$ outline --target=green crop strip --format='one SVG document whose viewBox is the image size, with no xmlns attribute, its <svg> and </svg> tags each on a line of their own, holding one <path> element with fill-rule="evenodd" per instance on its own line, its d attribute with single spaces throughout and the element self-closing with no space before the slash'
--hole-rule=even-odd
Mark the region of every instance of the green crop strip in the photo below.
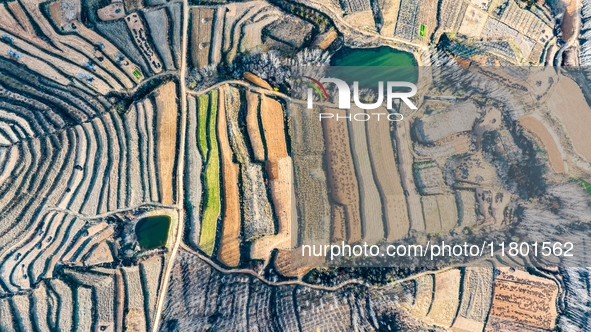
<svg viewBox="0 0 591 332">
<path fill-rule="evenodd" d="M 205 94 L 198 96 L 198 145 L 199 151 L 204 161 L 207 157 L 208 150 L 207 139 L 207 128 L 208 108 L 209 96 Z"/>
<path fill-rule="evenodd" d="M 207 128 L 204 124 L 205 120 L 201 118 L 207 118 L 207 116 L 202 114 L 208 111 L 202 112 L 202 105 L 208 105 L 200 98 L 199 102 L 200 138 L 200 144 L 205 141 L 206 136 L 209 144 L 209 154 L 207 158 L 205 169 L 205 195 L 199 247 L 207 254 L 212 255 L 214 249 L 218 218 L 220 214 L 221 207 L 220 196 L 220 168 L 219 155 L 216 132 L 217 116 L 217 105 L 218 91 L 212 91 L 209 100 L 209 114 Z M 207 130 L 207 135 L 205 135 L 205 126 Z"/>
<path fill-rule="evenodd" d="M 581 179 L 582 180 L 580 180 L 588 194 L 591 195 L 591 183 L 587 182 L 586 181 Z"/>
</svg>

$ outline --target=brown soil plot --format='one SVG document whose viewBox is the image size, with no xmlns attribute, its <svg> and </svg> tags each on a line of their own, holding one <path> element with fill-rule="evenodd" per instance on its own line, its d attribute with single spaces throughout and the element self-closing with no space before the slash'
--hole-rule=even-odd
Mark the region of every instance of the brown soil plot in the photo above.
<svg viewBox="0 0 591 332">
<path fill-rule="evenodd" d="M 205 8 L 193 7 L 191 10 L 192 28 L 191 33 L 191 57 L 192 65 L 196 68 L 201 68 L 208 65 L 209 61 L 209 54 L 213 20 L 214 10 L 210 8 Z"/>
<path fill-rule="evenodd" d="M 239 183 L 238 176 L 239 166 L 232 161 L 232 152 L 228 137 L 228 132 L 226 120 L 225 101 L 225 96 L 224 89 L 220 88 L 219 93 L 217 129 L 218 135 L 218 142 L 221 154 L 222 178 L 223 206 L 222 233 L 218 255 L 218 259 L 223 263 L 229 266 L 237 266 L 240 261 L 240 243 L 239 239 L 241 224 L 241 220 L 238 184 Z"/>
<path fill-rule="evenodd" d="M 156 99 L 157 113 L 157 124 L 158 142 L 157 147 L 159 180 L 161 187 L 161 196 L 162 204 L 168 205 L 173 204 L 173 190 L 174 186 L 173 181 L 173 174 L 176 156 L 177 116 L 178 109 L 176 97 L 176 83 L 170 82 L 161 87 L 158 91 Z"/>
<path fill-rule="evenodd" d="M 279 220 L 277 234 L 276 236 L 268 236 L 254 242 L 251 248 L 251 258 L 265 258 L 269 256 L 270 252 L 273 248 L 286 249 L 292 246 L 291 239 L 292 207 L 293 179 L 293 168 L 292 159 L 288 156 L 287 152 L 284 123 L 283 111 L 280 103 L 272 98 L 262 95 L 260 113 L 267 153 L 266 159 L 267 161 L 266 166 L 269 177 L 269 185 L 275 214 Z"/>
<path fill-rule="evenodd" d="M 546 126 L 539 120 L 532 116 L 526 116 L 519 119 L 519 123 L 528 131 L 537 137 L 541 141 L 546 152 L 552 169 L 557 173 L 566 173 L 566 170 L 563 159 L 558 146 L 556 142 Z"/>
<path fill-rule="evenodd" d="M 543 278 L 531 275 L 525 271 L 515 270 L 506 267 L 500 268 L 501 274 L 495 279 L 493 300 L 487 330 L 497 330 L 509 327 L 514 328 L 519 327 L 526 330 L 528 326 L 550 330 L 554 328 L 557 313 L 556 308 L 556 297 L 558 293 L 558 288 L 553 281 Z"/>
<path fill-rule="evenodd" d="M 260 114 L 263 127 L 264 137 L 267 149 L 267 160 L 272 161 L 288 156 L 287 151 L 282 108 L 280 103 L 273 99 L 263 95 L 261 98 L 261 107 Z"/>
<path fill-rule="evenodd" d="M 247 114 L 246 118 L 247 130 L 248 135 L 254 154 L 254 158 L 258 161 L 265 161 L 265 151 L 263 143 L 260 129 L 259 124 L 259 115 L 260 95 L 251 91 L 247 90 L 246 92 L 247 106 Z"/>
</svg>

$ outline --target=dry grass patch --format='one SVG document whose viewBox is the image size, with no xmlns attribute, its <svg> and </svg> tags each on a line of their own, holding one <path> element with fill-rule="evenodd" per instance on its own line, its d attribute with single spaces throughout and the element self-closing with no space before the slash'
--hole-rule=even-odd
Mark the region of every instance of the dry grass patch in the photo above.
<svg viewBox="0 0 591 332">
<path fill-rule="evenodd" d="M 343 207 L 338 205 L 331 205 L 331 235 L 330 240 L 331 238 L 331 243 L 339 243 L 346 239 L 345 224 L 345 211 Z"/>
<path fill-rule="evenodd" d="M 422 317 L 426 316 L 429 311 L 433 299 L 434 287 L 434 282 L 433 275 L 429 274 L 418 277 L 414 280 L 416 289 L 415 302 L 412 310 L 413 314 L 418 317 Z"/>
<path fill-rule="evenodd" d="M 462 23 L 458 32 L 460 34 L 470 37 L 479 37 L 484 29 L 486 23 L 488 18 L 488 14 L 484 11 L 471 4 L 468 7 L 463 18 Z"/>
<path fill-rule="evenodd" d="M 114 2 L 110 4 L 98 10 L 97 9 L 97 14 L 100 20 L 105 21 L 117 20 L 125 16 L 125 10 L 123 2 Z M 60 2 L 55 2 L 50 5 L 55 5 L 56 9 L 56 13 L 59 13 L 59 8 Z M 58 14 L 51 16 L 57 17 L 60 15 Z"/>
<path fill-rule="evenodd" d="M 380 33 L 384 36 L 391 38 L 394 34 L 395 29 L 397 21 L 401 0 L 393 0 L 381 2 L 381 10 L 384 21 Z"/>
<path fill-rule="evenodd" d="M 509 203 L 511 198 L 511 194 L 507 192 L 501 191 L 497 191 L 486 189 L 480 188 L 476 188 L 476 197 L 479 209 L 480 214 L 488 221 L 493 220 L 497 223 L 501 223 L 504 219 L 504 211 Z"/>
<path fill-rule="evenodd" d="M 85 266 L 89 266 L 113 262 L 114 260 L 111 249 L 106 241 L 103 241 L 93 248 L 84 258 L 83 263 Z"/>
<path fill-rule="evenodd" d="M 323 50 L 327 49 L 336 39 L 338 35 L 337 31 L 333 28 L 330 29 L 330 30 L 317 36 L 314 42 L 315 45 L 319 48 Z"/>
<path fill-rule="evenodd" d="M 456 269 L 452 269 L 444 272 L 435 274 L 435 290 L 433 298 L 433 302 L 427 316 L 437 324 L 450 327 L 455 317 L 459 303 L 460 279 L 461 281 L 460 270 Z"/>
<path fill-rule="evenodd" d="M 351 152 L 347 121 L 338 121 L 333 118 L 322 122 L 326 147 L 326 151 L 325 156 L 329 188 L 331 189 L 331 196 L 336 204 L 343 206 L 345 213 L 347 241 L 353 243 L 361 240 L 361 226 L 358 185 Z M 347 116 L 346 110 L 336 109 L 324 109 L 324 112 L 334 114 L 335 118 Z"/>
<path fill-rule="evenodd" d="M 493 266 L 483 267 L 466 267 L 463 280 L 463 290 L 461 294 L 461 305 L 453 325 L 453 329 L 458 332 L 469 331 L 483 331 L 485 322 L 490 309 L 492 299 L 493 277 Z"/>
<path fill-rule="evenodd" d="M 398 169 L 400 173 L 400 179 L 405 190 L 406 202 L 411 229 L 419 231 L 425 231 L 425 223 L 421 207 L 420 196 L 417 192 L 414 180 L 413 179 L 413 156 L 411 149 L 412 140 L 410 136 L 410 125 L 408 120 L 396 123 L 395 137 L 396 135 L 396 145 L 398 161 Z"/>
<path fill-rule="evenodd" d="M 261 78 L 252 73 L 248 72 L 244 72 L 244 78 L 250 82 L 260 87 L 268 90 L 272 90 L 272 88 L 270 84 Z"/>
<path fill-rule="evenodd" d="M 448 232 L 457 225 L 458 219 L 458 212 L 455 197 L 453 194 L 446 194 L 437 196 L 437 201 L 439 209 L 439 213 L 441 222 L 441 230 L 444 232 Z"/>
<path fill-rule="evenodd" d="M 148 32 L 145 28 L 144 22 L 141 16 L 136 12 L 129 15 L 125 17 L 125 21 L 129 29 L 130 34 L 133 36 L 136 45 L 146 59 L 150 66 L 152 70 L 156 73 L 160 73 L 162 70 L 162 64 L 158 55 L 151 45 L 146 39 L 150 37 Z"/>
<path fill-rule="evenodd" d="M 368 9 L 366 10 L 349 13 L 343 17 L 343 20 L 352 26 L 361 30 L 371 31 L 375 31 L 375 23 L 372 10 Z"/>
<path fill-rule="evenodd" d="M 414 27 L 415 33 L 413 38 L 413 42 L 421 42 L 425 44 L 429 43 L 432 35 L 438 25 L 437 16 L 438 6 L 439 0 L 426 0 L 421 2 L 418 8 L 418 13 L 416 18 L 416 22 Z M 423 33 L 421 33 L 421 25 L 425 26 L 423 27 Z"/>
<path fill-rule="evenodd" d="M 295 203 L 292 199 L 293 193 L 293 164 L 291 158 L 285 157 L 272 162 L 267 162 L 267 171 L 270 179 L 269 183 L 274 210 L 275 214 L 278 219 L 278 227 L 276 236 L 266 236 L 254 242 L 251 248 L 251 258 L 267 258 L 273 248 L 287 249 L 292 247 L 292 223 L 297 222 L 292 219 L 295 208 Z"/>
<path fill-rule="evenodd" d="M 198 146 L 201 156 L 205 159 L 208 153 L 207 132 L 207 121 L 209 110 L 209 94 L 203 94 L 198 96 Z"/>
<path fill-rule="evenodd" d="M 146 323 L 144 317 L 144 315 L 142 311 L 138 309 L 128 309 L 125 316 L 125 332 L 138 332 L 147 331 Z"/>
<path fill-rule="evenodd" d="M 421 201 L 423 205 L 423 211 L 425 219 L 427 233 L 441 232 L 447 232 L 457 225 L 458 218 L 458 214 L 454 194 L 445 194 L 443 195 L 430 195 L 421 197 Z"/>
<path fill-rule="evenodd" d="M 357 178 L 359 185 L 361 215 L 363 240 L 373 244 L 384 238 L 384 226 L 382 218 L 382 207 L 379 192 L 374 180 L 372 165 L 370 160 L 365 122 L 357 121 L 351 121 L 349 124 L 349 132 L 351 139 L 351 146 Z M 350 110 L 352 117 L 365 111 L 353 106 Z"/>
<path fill-rule="evenodd" d="M 399 165 L 396 160 L 390 134 L 390 121 L 381 121 L 371 120 L 366 122 L 369 149 L 371 162 L 373 169 L 376 183 L 382 199 L 386 222 L 386 237 L 388 241 L 392 241 L 403 238 L 408 232 L 410 225 L 408 215 L 407 204 L 397 165 Z"/>
<path fill-rule="evenodd" d="M 289 276 L 294 277 L 303 276 L 315 267 L 323 263 L 324 261 L 324 257 L 308 256 L 302 256 L 301 252 L 301 248 L 297 248 L 290 250 L 279 250 L 274 263 L 278 272 L 285 276 Z"/>
<path fill-rule="evenodd" d="M 455 185 L 458 188 L 466 188 L 487 187 L 491 186 L 496 176 L 495 168 L 487 161 L 486 161 L 480 152 L 474 154 L 459 158 L 455 163 L 453 171 L 456 182 Z"/>
<path fill-rule="evenodd" d="M 158 172 L 160 179 L 162 203 L 169 205 L 174 203 L 173 200 L 174 196 L 173 191 L 174 187 L 173 180 L 173 173 L 175 169 L 176 154 L 177 148 L 176 142 L 177 138 L 177 116 L 178 112 L 176 84 L 170 81 L 159 89 L 156 96 L 157 116 L 157 129 L 158 141 L 157 146 Z"/>
</svg>

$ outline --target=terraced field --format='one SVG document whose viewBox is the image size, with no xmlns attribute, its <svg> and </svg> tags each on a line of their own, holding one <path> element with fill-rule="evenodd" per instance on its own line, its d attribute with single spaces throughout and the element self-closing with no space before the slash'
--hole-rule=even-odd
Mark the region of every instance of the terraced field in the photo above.
<svg viewBox="0 0 591 332">
<path fill-rule="evenodd" d="M 170 143 L 174 146 L 175 137 L 165 142 L 146 124 L 156 122 L 160 112 L 171 112 L 170 108 L 155 107 L 166 104 L 166 96 L 157 89 L 157 93 L 132 105 L 127 113 L 120 115 L 116 113 L 106 112 L 85 123 L 66 128 L 54 134 L 50 133 L 13 146 L 8 153 L 28 161 L 23 164 L 14 163 L 13 168 L 4 170 L 14 175 L 4 181 L 2 198 L 6 222 L 14 217 L 13 227 L 5 230 L 0 240 L 4 248 L 11 248 L 11 257 L 18 257 L 17 262 L 26 267 L 34 263 L 26 261 L 27 256 L 31 259 L 41 253 L 54 262 L 46 264 L 50 269 L 38 267 L 51 278 L 53 267 L 65 249 L 63 245 L 72 241 L 85 223 L 84 219 L 71 218 L 70 213 L 78 213 L 91 216 L 132 206 L 137 206 L 148 203 L 173 204 L 170 188 L 174 185 L 171 181 L 173 167 L 162 167 L 162 157 L 158 157 L 158 148 L 164 145 L 170 150 Z M 7 280 L 6 287 L 10 290 L 27 288 L 41 277 L 38 272 L 16 283 Z M 88 158 L 88 154 L 99 156 L 109 163 L 100 163 Z M 1 267 L 5 274 L 12 271 L 11 264 Z M 40 178 L 37 174 L 56 174 L 51 178 Z M 54 211 L 43 209 L 41 204 L 52 207 Z M 53 191 L 45 195 L 41 193 L 49 190 Z M 72 229 L 66 230 L 63 225 L 67 225 Z M 42 153 L 48 154 L 51 158 L 46 158 Z M 37 192 L 28 196 L 27 192 Z M 37 251 L 30 251 L 34 246 Z"/>
<path fill-rule="evenodd" d="M 377 186 L 374 180 L 374 175 L 368 146 L 369 142 L 367 138 L 366 127 L 363 122 L 353 121 L 349 123 L 349 133 L 351 141 L 351 151 L 357 172 L 357 177 L 359 185 L 360 204 L 362 224 L 362 232 L 364 240 L 371 243 L 379 241 L 384 237 L 383 224 L 381 221 L 381 216 L 382 206 Z M 351 114 L 354 115 L 365 112 L 355 107 L 351 109 Z M 334 226 L 341 223 L 333 221 Z"/>
<path fill-rule="evenodd" d="M 126 329 L 137 329 L 144 330 L 152 326 L 156 305 L 156 300 L 159 294 L 159 284 L 164 262 L 161 257 L 155 257 L 141 263 L 139 267 L 113 269 L 95 268 L 82 272 L 75 269 L 65 268 L 62 273 L 64 281 L 57 279 L 42 282 L 27 295 L 17 295 L 7 299 L 2 299 L 2 327 L 8 331 L 21 329 L 46 331 L 59 330 L 91 331 L 93 327 L 105 331 L 112 331 Z"/>
<path fill-rule="evenodd" d="M 312 36 L 313 25 L 301 19 L 291 15 L 287 15 L 278 8 L 263 1 L 250 1 L 246 3 L 237 2 L 216 6 L 196 6 L 191 8 L 190 35 L 190 62 L 191 66 L 198 69 L 223 63 L 232 63 L 236 57 L 257 49 L 272 49 L 289 52 L 300 49 Z M 325 41 L 329 46 L 331 42 Z"/>
<path fill-rule="evenodd" d="M 199 246 L 207 253 L 211 255 L 213 252 L 218 220 L 221 208 L 220 179 L 220 171 L 219 152 L 216 128 L 218 105 L 218 91 L 211 93 L 209 100 L 209 106 L 207 110 L 207 123 L 205 126 L 205 134 L 199 133 L 199 136 L 207 136 L 207 149 L 208 153 L 205 161 L 204 182 L 205 191 L 204 196 L 204 203 Z M 200 120 L 206 116 L 200 114 Z M 204 111 L 200 106 L 200 113 Z M 202 125 L 200 125 L 200 130 L 202 129 Z"/>
<path fill-rule="evenodd" d="M 347 123 L 343 121 L 326 121 L 322 123 L 325 136 L 326 148 L 327 177 L 332 199 L 341 206 L 344 212 L 344 219 L 345 223 L 342 227 L 345 231 L 347 241 L 352 243 L 357 242 L 361 239 L 361 221 L 360 217 L 358 184 L 355 173 L 349 142 L 349 137 Z M 346 110 L 334 109 L 325 109 L 324 111 L 331 114 L 342 117 L 346 115 Z"/>
<path fill-rule="evenodd" d="M 351 330 L 356 326 L 366 330 L 387 329 L 387 325 L 378 317 L 387 317 L 394 314 L 392 310 L 396 305 L 395 295 L 385 291 L 380 291 L 370 294 L 356 293 L 353 286 L 330 291 L 299 285 L 270 285 L 251 275 L 238 273 L 224 274 L 212 268 L 197 256 L 189 251 L 180 251 L 179 258 L 173 268 L 166 302 L 164 306 L 160 330 L 167 331 L 194 329 L 200 330 L 265 331 L 298 331 L 300 326 L 305 330 L 328 329 Z M 176 298 L 181 301 L 172 301 Z"/>
<path fill-rule="evenodd" d="M 327 179 L 324 173 L 323 163 L 325 146 L 322 124 L 313 116 L 309 112 L 305 112 L 303 106 L 293 103 L 289 107 L 290 114 L 288 132 L 291 142 L 291 151 L 293 159 L 293 182 L 296 187 L 292 197 L 296 198 L 298 208 L 297 213 L 298 223 L 292 223 L 292 227 L 298 226 L 297 233 L 292 228 L 292 234 L 298 234 L 298 243 L 329 243 L 331 236 L 331 206 L 328 199 L 327 184 Z"/>
<path fill-rule="evenodd" d="M 416 1 L 394 1 L 388 4 L 365 1 L 346 1 L 326 7 L 345 7 L 352 15 L 322 13 L 302 2 L 140 0 L 110 0 L 0 1 L 0 331 L 363 331 L 451 329 L 458 331 L 514 329 L 554 329 L 561 309 L 578 314 L 579 307 L 560 302 L 574 294 L 559 292 L 571 272 L 504 267 L 511 260 L 495 256 L 481 266 L 449 267 L 439 271 L 402 269 L 342 270 L 322 265 L 327 259 L 320 254 L 305 260 L 300 254 L 306 244 L 356 243 L 383 244 L 413 240 L 426 242 L 452 235 L 492 232 L 513 221 L 513 210 L 523 202 L 506 175 L 527 182 L 520 162 L 537 160 L 535 155 L 523 157 L 530 141 L 516 141 L 519 134 L 504 110 L 470 101 L 446 101 L 442 109 L 403 110 L 405 121 L 350 121 L 351 116 L 371 114 L 361 109 L 344 110 L 328 107 L 328 102 L 311 111 L 290 95 L 289 69 L 300 64 L 325 65 L 339 47 L 375 44 L 399 45 L 399 38 L 424 45 L 429 39 L 424 29 L 436 29 L 436 2 L 420 7 Z M 565 110 L 572 104 L 564 95 L 571 81 L 562 80 L 558 93 L 563 97 L 549 114 L 565 122 L 565 132 L 571 139 L 584 137 L 572 145 L 583 160 L 586 156 L 584 130 Z M 558 173 L 567 172 L 546 134 L 522 116 L 522 124 L 543 142 Z M 552 201 L 552 209 L 562 209 L 560 197 L 539 195 L 536 202 Z M 317 121 L 318 110 L 334 115 L 335 121 Z M 495 159 L 500 150 L 511 152 L 511 158 Z M 578 282 L 583 286 L 586 274 L 580 272 Z"/>
<path fill-rule="evenodd" d="M 186 174 L 190 174 L 185 191 L 190 224 L 188 241 L 210 255 L 215 252 L 219 260 L 227 266 L 236 266 L 240 263 L 241 249 L 247 241 L 252 242 L 250 258 L 269 258 L 271 248 L 290 249 L 291 216 L 292 166 L 291 159 L 287 154 L 283 107 L 278 101 L 264 95 L 259 95 L 241 86 L 226 85 L 208 93 L 188 97 L 188 127 L 193 136 L 188 136 L 186 145 L 188 161 Z M 245 128 L 238 125 L 242 121 L 249 122 L 249 127 Z M 203 175 L 203 183 L 197 181 Z M 276 227 L 275 218 L 279 221 Z M 251 148 L 258 145 L 257 149 Z"/>
<path fill-rule="evenodd" d="M 220 242 L 220 250 L 218 256 L 221 262 L 230 266 L 238 266 L 240 259 L 240 241 L 239 239 L 241 227 L 240 204 L 239 199 L 238 176 L 239 168 L 232 160 L 233 155 L 230 146 L 228 135 L 226 118 L 234 104 L 234 100 L 225 100 L 232 94 L 229 90 L 227 94 L 225 89 L 220 88 L 220 102 L 218 106 L 218 138 L 220 146 L 222 171 L 221 176 L 223 187 L 223 202 L 224 202 L 222 235 Z"/>
<path fill-rule="evenodd" d="M 547 300 L 550 301 L 556 289 L 551 280 L 530 274 L 522 270 L 506 267 L 495 267 L 490 263 L 483 263 L 476 266 L 459 269 L 452 269 L 432 274 L 425 274 L 403 284 L 405 288 L 414 290 L 414 296 L 405 301 L 411 314 L 416 317 L 456 331 L 473 331 L 494 330 L 506 328 L 535 330 L 548 322 L 542 319 L 528 322 L 509 321 L 488 316 L 498 311 L 508 314 L 509 320 L 519 317 L 542 317 L 542 312 L 549 317 L 556 314 L 556 308 L 552 305 L 543 309 L 529 301 L 526 288 L 537 289 L 546 285 L 550 288 L 543 292 L 549 294 Z M 507 312 L 509 303 L 516 308 L 529 312 L 519 316 L 512 316 Z"/>
<path fill-rule="evenodd" d="M 406 235 L 410 227 L 407 207 L 399 174 L 398 169 L 390 166 L 397 164 L 394 153 L 393 141 L 390 135 L 390 130 L 389 123 L 385 121 L 367 121 L 366 126 L 370 158 L 375 176 L 375 181 L 379 191 L 382 202 L 384 217 L 386 221 L 385 238 L 389 241 L 398 240 Z"/>
<path fill-rule="evenodd" d="M 174 237 L 178 223 L 176 184 L 179 114 L 177 82 L 151 78 L 155 73 L 178 68 L 180 52 L 168 38 L 122 46 L 123 41 L 99 29 L 92 30 L 80 23 L 81 17 L 96 9 L 92 3 L 88 8 L 73 7 L 72 15 L 65 15 L 63 7 L 52 6 L 46 13 L 45 4 L 23 1 L 0 5 L 0 46 L 3 55 L 0 59 L 0 140 L 2 151 L 0 196 L 2 221 L 0 225 L 0 293 L 2 297 L 2 329 L 27 331 L 84 330 L 118 331 L 135 327 L 152 328 L 169 244 L 147 252 L 141 250 L 133 228 L 142 216 L 166 213 L 172 217 L 172 226 L 168 239 Z M 129 25 L 145 38 L 151 38 L 146 26 L 163 20 L 168 23 L 159 29 L 165 34 L 180 26 L 179 2 L 134 14 L 143 27 Z M 148 53 L 165 60 L 165 68 L 158 69 L 156 60 L 147 65 Z M 121 268 L 121 260 L 130 260 L 129 267 Z M 101 21 L 92 12 L 89 20 Z M 143 88 L 148 80 L 151 89 Z M 128 29 L 122 19 L 124 33 Z"/>
</svg>

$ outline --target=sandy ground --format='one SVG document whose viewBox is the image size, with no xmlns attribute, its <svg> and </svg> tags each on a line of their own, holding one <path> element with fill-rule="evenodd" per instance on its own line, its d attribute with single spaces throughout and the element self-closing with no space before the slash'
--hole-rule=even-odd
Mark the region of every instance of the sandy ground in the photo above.
<svg viewBox="0 0 591 332">
<path fill-rule="evenodd" d="M 481 36 L 483 30 L 486 24 L 488 18 L 488 14 L 484 11 L 471 4 L 467 9 L 464 16 L 458 33 L 465 35 L 469 37 L 477 37 Z"/>
<path fill-rule="evenodd" d="M 587 162 L 591 162 L 591 135 L 588 134 L 591 127 L 591 109 L 587 103 L 581 90 L 577 84 L 569 78 L 562 76 L 557 86 L 555 91 L 550 97 L 547 104 L 548 107 L 563 125 L 574 146 L 576 152 L 584 158 Z"/>
<path fill-rule="evenodd" d="M 366 30 L 375 31 L 375 23 L 373 18 L 373 14 L 370 8 L 367 10 L 350 13 L 343 17 L 343 20 L 353 26 L 359 29 Z"/>
<path fill-rule="evenodd" d="M 519 119 L 519 123 L 528 131 L 537 137 L 542 143 L 547 154 L 552 169 L 557 173 L 566 173 L 565 165 L 557 143 L 554 139 L 546 126 L 539 120 L 532 116 L 526 116 Z"/>
<path fill-rule="evenodd" d="M 232 151 L 229 144 L 225 107 L 225 90 L 220 87 L 219 92 L 217 131 L 218 133 L 218 142 L 221 154 L 222 178 L 223 206 L 222 233 L 218 255 L 218 259 L 227 266 L 237 266 L 240 261 L 240 243 L 239 239 L 241 226 L 239 194 L 238 189 L 238 173 L 239 169 L 237 164 L 232 161 Z"/>
</svg>

